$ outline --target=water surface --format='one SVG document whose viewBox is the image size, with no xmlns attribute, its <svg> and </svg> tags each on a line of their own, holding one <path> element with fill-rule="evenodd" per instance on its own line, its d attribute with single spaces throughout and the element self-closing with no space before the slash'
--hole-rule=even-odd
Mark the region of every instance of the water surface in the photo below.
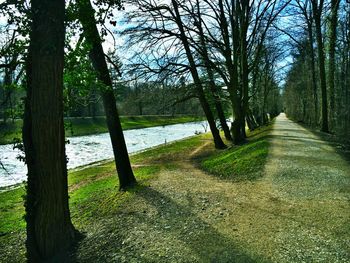
<svg viewBox="0 0 350 263">
<path fill-rule="evenodd" d="M 204 132 L 207 126 L 206 122 L 193 122 L 189 123 L 138 129 L 124 131 L 125 138 L 129 154 L 137 152 L 148 148 L 192 136 L 197 132 Z M 66 151 L 68 159 L 68 167 L 69 169 L 108 159 L 113 158 L 113 153 L 108 132 L 101 134 L 72 137 L 68 138 L 70 143 L 66 145 Z M 0 159 L 4 169 L 0 169 L 0 187 L 8 186 L 16 184 L 26 180 L 27 169 L 23 162 L 19 161 L 17 156 L 21 154 L 19 150 L 13 148 L 11 143 L 6 145 L 0 145 Z"/>
</svg>

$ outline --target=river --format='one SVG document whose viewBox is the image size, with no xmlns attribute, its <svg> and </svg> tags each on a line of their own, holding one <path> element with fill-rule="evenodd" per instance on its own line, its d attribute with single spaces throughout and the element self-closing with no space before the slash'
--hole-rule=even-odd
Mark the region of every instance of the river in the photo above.
<svg viewBox="0 0 350 263">
<path fill-rule="evenodd" d="M 192 136 L 199 132 L 204 132 L 207 127 L 207 122 L 192 122 L 188 123 L 171 125 L 129 130 L 124 131 L 124 135 L 129 153 L 135 153 L 152 147 Z M 68 138 L 69 142 L 66 146 L 66 152 L 68 159 L 68 168 L 70 169 L 100 161 L 113 158 L 113 153 L 108 132 L 107 133 L 93 135 L 72 137 Z M 11 143 L 6 145 L 0 145 L 0 160 L 3 167 L 0 167 L 0 187 L 10 186 L 25 181 L 26 179 L 27 168 L 23 162 L 19 161 L 17 157 L 22 154 L 18 149 L 14 149 Z"/>
</svg>

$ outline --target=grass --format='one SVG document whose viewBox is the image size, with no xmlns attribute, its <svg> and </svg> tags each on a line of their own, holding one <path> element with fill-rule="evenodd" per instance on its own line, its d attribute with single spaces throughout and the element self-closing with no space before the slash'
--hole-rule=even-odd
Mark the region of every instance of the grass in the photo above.
<svg viewBox="0 0 350 263">
<path fill-rule="evenodd" d="M 130 157 L 140 186 L 126 192 L 118 192 L 118 187 L 114 164 L 110 162 L 69 172 L 70 207 L 73 223 L 79 231 L 85 233 L 85 237 L 74 254 L 78 262 L 233 262 L 284 262 L 348 262 L 349 218 L 348 201 L 338 192 L 339 186 L 332 190 L 335 198 L 309 198 L 286 195 L 284 191 L 294 186 L 295 178 L 285 177 L 285 183 L 282 187 L 275 179 L 280 179 L 285 174 L 279 169 L 274 170 L 275 174 L 265 175 L 262 171 L 269 166 L 271 159 L 267 156 L 270 144 L 270 138 L 280 139 L 279 135 L 270 136 L 271 126 L 267 126 L 250 133 L 247 143 L 224 150 L 214 150 L 210 134 L 204 134 L 180 141 L 154 148 Z M 24 212 L 21 196 L 25 190 L 22 188 L 0 193 L 0 254 L 4 262 L 24 262 L 24 253 L 25 227 L 22 217 Z M 308 186 L 310 190 L 321 187 L 315 184 Z M 308 180 L 300 179 L 301 183 Z"/>
<path fill-rule="evenodd" d="M 185 116 L 173 116 L 163 115 L 157 116 L 122 116 L 121 119 L 122 126 L 124 130 L 145 128 L 149 127 L 169 125 L 196 121 L 203 120 L 203 117 Z M 87 117 L 85 118 L 73 118 L 65 120 L 66 134 L 69 137 L 74 136 L 78 136 L 95 134 L 108 132 L 105 119 L 104 117 L 99 117 L 93 118 Z M 13 142 L 15 138 L 21 138 L 21 129 L 23 124 L 22 120 L 16 120 L 14 123 L 0 124 L 0 144 L 7 144 Z"/>
<path fill-rule="evenodd" d="M 96 220 L 100 220 L 106 217 L 112 216 L 118 210 L 119 206 L 125 202 L 141 189 L 146 186 L 149 179 L 156 176 L 160 169 L 161 165 L 156 165 L 134 168 L 134 173 L 139 183 L 136 187 L 125 192 L 118 192 L 119 187 L 116 173 L 114 163 L 107 163 L 96 166 L 87 168 L 82 170 L 69 172 L 69 198 L 72 222 L 77 229 L 84 232 L 88 224 Z M 25 187 L 22 187 L 0 193 L 0 253 L 1 255 L 0 262 L 25 262 L 25 248 L 24 244 L 25 236 L 25 228 L 23 198 L 25 191 Z"/>
<path fill-rule="evenodd" d="M 94 166 L 80 170 L 70 171 L 68 179 L 70 193 L 70 204 L 73 222 L 78 226 L 83 226 L 91 217 L 103 216 L 131 196 L 137 189 L 126 192 L 118 192 L 118 186 L 114 163 L 110 162 Z M 249 177 L 262 165 L 266 158 L 268 144 L 263 136 L 268 130 L 268 126 L 257 130 L 250 134 L 251 138 L 251 142 L 239 147 L 232 147 L 224 152 L 220 151 L 214 151 L 214 154 L 202 162 L 203 167 L 206 171 L 225 178 L 231 178 L 239 175 L 243 175 Z M 211 134 L 203 134 L 191 138 L 148 150 L 131 156 L 131 161 L 135 166 L 134 170 L 136 178 L 141 183 L 139 187 L 143 187 L 147 180 L 158 173 L 163 169 L 176 169 L 176 164 L 169 162 L 173 160 L 181 159 L 181 156 L 187 155 L 206 141 L 211 141 Z M 23 200 L 22 196 L 25 194 L 24 186 L 10 191 L 0 192 L 0 210 L 1 214 L 0 229 L 0 238 L 7 235 L 12 232 L 23 231 L 25 227 L 23 216 L 24 215 Z"/>
<path fill-rule="evenodd" d="M 201 162 L 201 167 L 209 173 L 219 177 L 219 178 L 232 180 L 237 182 L 247 180 L 255 180 L 261 177 L 264 171 L 263 169 L 267 159 L 269 146 L 269 142 L 266 136 L 271 129 L 271 126 L 264 126 L 250 133 L 249 136 L 248 142 L 239 147 L 232 147 L 224 151 L 212 155 Z"/>
<path fill-rule="evenodd" d="M 126 192 L 118 192 L 119 186 L 115 170 L 114 163 L 107 163 L 77 171 L 70 171 L 68 180 L 70 191 L 70 205 L 72 213 L 72 219 L 76 225 L 81 226 L 91 217 L 102 216 L 117 208 L 120 203 L 145 184 L 150 177 L 156 175 L 160 170 L 160 165 L 156 165 L 134 168 L 134 172 L 137 179 L 140 183 L 138 187 Z M 1 213 L 0 228 L 0 238 L 13 232 L 24 230 L 25 224 L 23 217 L 24 213 L 23 200 L 23 196 L 25 193 L 25 188 L 23 186 L 12 190 L 0 192 L 0 209 Z"/>
<path fill-rule="evenodd" d="M 210 134 L 204 134 L 148 150 L 131 156 L 135 174 L 139 183 L 137 187 L 126 192 L 118 192 L 118 187 L 114 164 L 109 162 L 69 172 L 70 209 L 73 223 L 79 231 L 85 233 L 85 237 L 74 252 L 73 262 L 230 262 L 284 262 L 349 262 L 338 260 L 348 258 L 346 238 L 349 234 L 347 204 L 343 201 L 338 204 L 331 200 L 319 200 L 301 199 L 297 201 L 285 198 L 278 184 L 262 173 L 267 159 L 271 126 L 266 126 L 249 133 L 248 143 L 223 150 L 214 150 Z M 0 193 L 0 254 L 4 262 L 24 262 L 25 225 L 22 218 L 24 211 L 21 197 L 25 191 L 21 188 L 16 190 Z M 318 248 L 326 254 L 318 255 Z"/>
<path fill-rule="evenodd" d="M 131 156 L 132 163 L 135 164 L 134 171 L 138 184 L 136 187 L 125 192 L 118 192 L 119 186 L 114 163 L 110 162 L 77 170 L 71 170 L 68 177 L 70 210 L 73 223 L 80 231 L 86 230 L 86 226 L 93 221 L 110 217 L 117 212 L 119 207 L 144 187 L 148 185 L 149 180 L 156 177 L 159 172 L 164 169 L 174 170 L 177 167 L 174 165 L 160 160 L 181 155 L 183 151 L 188 151 L 202 143 L 201 139 L 211 137 L 207 134 L 202 134 L 191 138 L 163 146 L 154 148 L 144 152 Z M 0 192 L 0 254 L 4 256 L 5 262 L 15 261 L 16 262 L 24 261 L 25 251 L 24 243 L 25 237 L 25 228 L 23 198 L 25 194 L 25 187 L 22 186 L 12 190 Z M 18 251 L 14 257 L 13 255 L 14 251 Z"/>
</svg>

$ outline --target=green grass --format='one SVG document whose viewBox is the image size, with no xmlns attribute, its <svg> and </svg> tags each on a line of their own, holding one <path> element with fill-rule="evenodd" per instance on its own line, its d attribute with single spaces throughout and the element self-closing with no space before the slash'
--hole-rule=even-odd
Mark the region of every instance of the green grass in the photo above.
<svg viewBox="0 0 350 263">
<path fill-rule="evenodd" d="M 144 151 L 130 157 L 134 167 L 133 169 L 138 182 L 138 186 L 125 192 L 118 192 L 119 187 L 114 162 L 109 162 L 76 170 L 69 171 L 68 184 L 69 184 L 70 208 L 73 224 L 81 231 L 89 231 L 89 225 L 93 222 L 110 218 L 117 213 L 121 205 L 122 205 L 145 187 L 149 186 L 150 179 L 154 178 L 162 171 L 175 172 L 179 169 L 178 162 L 186 161 L 193 151 L 206 144 L 209 152 L 213 155 L 203 162 L 211 165 L 207 167 L 222 169 L 225 167 L 220 166 L 220 162 L 229 165 L 230 160 L 233 160 L 233 165 L 242 172 L 246 171 L 249 163 L 253 159 L 261 155 L 260 150 L 266 146 L 264 136 L 268 131 L 264 128 L 251 135 L 251 143 L 224 151 L 214 149 L 210 133 L 204 134 Z M 26 190 L 22 187 L 0 193 L 0 253 L 6 254 L 9 260 L 14 249 L 19 251 L 18 260 L 23 260 L 25 250 L 23 241 L 25 238 L 25 224 L 24 217 L 23 196 Z M 237 156 L 243 157 L 244 161 L 237 162 Z M 250 163 L 252 170 L 256 163 Z M 202 159 L 193 159 L 194 162 L 198 162 Z M 239 173 L 236 169 L 235 174 Z M 259 157 L 258 160 L 263 160 Z"/>
<path fill-rule="evenodd" d="M 121 119 L 122 126 L 124 130 L 144 128 L 158 126 L 168 125 L 203 120 L 203 117 L 185 116 L 122 116 Z M 98 117 L 94 118 L 74 118 L 65 120 L 66 136 L 78 136 L 96 134 L 101 133 L 108 132 L 105 119 L 104 117 Z M 14 142 L 14 138 L 21 138 L 21 129 L 23 124 L 22 120 L 16 120 L 14 123 L 0 124 L 0 144 L 6 144 Z"/>
<path fill-rule="evenodd" d="M 18 188 L 16 189 L 5 192 L 0 192 L 0 210 L 1 214 L 0 219 L 1 217 L 0 224 L 0 237 L 8 233 L 17 231 L 25 228 L 25 223 L 23 219 L 24 213 L 23 200 L 22 196 L 26 193 L 24 188 Z"/>
<path fill-rule="evenodd" d="M 139 183 L 137 187 L 129 191 L 123 192 L 118 191 L 119 187 L 116 173 L 113 162 L 96 166 L 77 171 L 70 171 L 68 180 L 70 191 L 70 205 L 73 222 L 78 226 L 82 226 L 91 217 L 103 216 L 107 213 L 111 213 L 124 201 L 136 191 L 144 186 L 148 179 L 157 174 L 161 170 L 161 165 L 153 165 L 142 167 L 138 167 L 133 169 L 136 177 Z M 24 216 L 23 197 L 25 191 L 24 186 L 13 190 L 0 192 L 0 210 L 1 214 L 0 227 L 0 242 L 2 236 L 18 231 L 24 230 L 25 224 L 23 217 Z"/>
<path fill-rule="evenodd" d="M 248 143 L 244 144 L 239 147 L 232 147 L 226 150 L 218 152 L 217 153 L 206 158 L 201 163 L 201 167 L 206 171 L 220 178 L 232 180 L 237 182 L 247 180 L 255 180 L 259 178 L 263 175 L 263 170 L 267 159 L 269 146 L 269 142 L 266 137 L 269 133 L 271 126 L 264 126 L 254 131 L 248 135 Z"/>
<path fill-rule="evenodd" d="M 123 192 L 118 191 L 119 186 L 116 172 L 114 162 L 109 162 L 94 166 L 90 166 L 79 170 L 71 170 L 68 177 L 70 210 L 73 223 L 80 231 L 84 231 L 92 221 L 109 218 L 113 216 L 121 205 L 131 198 L 139 191 L 149 184 L 149 180 L 156 177 L 158 173 L 164 169 L 171 170 L 175 170 L 177 166 L 172 163 L 162 162 L 161 158 L 179 157 L 185 151 L 189 151 L 203 143 L 202 139 L 210 138 L 209 134 L 202 134 L 191 138 L 148 150 L 131 156 L 132 163 L 136 164 L 133 170 L 138 182 L 137 186 L 127 191 Z M 25 186 L 11 190 L 0 192 L 0 254 L 4 255 L 6 261 L 14 260 L 15 262 L 24 261 L 25 249 L 24 245 L 25 235 L 25 228 L 23 198 L 25 194 Z M 14 251 L 18 252 L 14 258 L 13 255 Z M 141 162 L 143 165 L 136 165 Z"/>
<path fill-rule="evenodd" d="M 125 192 L 118 192 L 119 187 L 114 162 L 109 162 L 98 165 L 85 168 L 78 170 L 69 171 L 69 175 L 68 180 L 70 192 L 70 204 L 73 221 L 77 225 L 83 225 L 90 217 L 98 215 L 101 216 L 111 213 L 118 208 L 119 204 L 132 195 L 138 188 Z M 250 135 L 252 142 L 239 147 L 233 147 L 224 151 L 214 151 L 215 153 L 201 163 L 203 168 L 209 172 L 219 176 L 232 179 L 237 180 L 243 176 L 251 177 L 255 170 L 260 168 L 264 163 L 267 153 L 268 144 L 264 136 L 268 132 L 268 128 L 261 128 Z M 176 164 L 166 161 L 177 159 L 181 159 L 181 156 L 187 155 L 196 148 L 201 146 L 204 141 L 212 142 L 210 133 L 197 136 L 159 147 L 154 148 L 131 156 L 131 162 L 137 166 L 134 169 L 135 175 L 140 183 L 140 188 L 150 178 L 155 175 L 162 169 L 175 170 Z M 8 191 L 0 192 L 0 210 L 1 214 L 0 227 L 0 237 L 9 233 L 24 230 L 25 226 L 23 217 L 24 213 L 23 200 L 22 196 L 26 193 L 23 185 L 22 187 Z M 141 167 L 136 165 L 143 163 Z"/>
</svg>

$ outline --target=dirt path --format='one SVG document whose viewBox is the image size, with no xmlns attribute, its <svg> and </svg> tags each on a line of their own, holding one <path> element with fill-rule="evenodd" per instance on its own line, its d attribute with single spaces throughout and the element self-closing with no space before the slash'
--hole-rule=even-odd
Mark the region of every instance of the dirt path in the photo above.
<svg viewBox="0 0 350 263">
<path fill-rule="evenodd" d="M 139 192 L 110 218 L 96 223 L 77 251 L 77 261 L 88 262 L 93 258 L 103 262 L 283 262 L 350 262 L 350 238 L 349 234 L 350 220 L 350 165 L 337 154 L 332 147 L 310 132 L 282 116 L 277 118 L 271 137 L 271 148 L 265 170 L 265 176 L 255 181 L 234 182 L 221 180 L 205 173 L 189 161 L 175 160 L 170 168 L 162 170 L 157 178 L 147 187 Z M 205 146 L 197 151 L 193 151 L 192 155 L 199 153 Z M 182 156 L 185 160 L 191 156 Z"/>
</svg>

